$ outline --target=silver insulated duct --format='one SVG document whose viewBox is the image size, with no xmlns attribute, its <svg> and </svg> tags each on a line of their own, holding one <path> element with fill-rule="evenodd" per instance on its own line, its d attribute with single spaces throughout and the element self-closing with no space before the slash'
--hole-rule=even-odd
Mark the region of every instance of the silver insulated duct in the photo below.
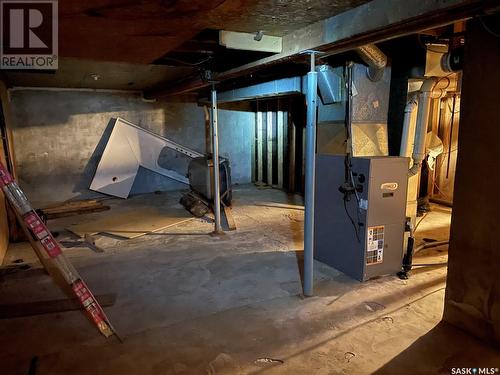
<svg viewBox="0 0 500 375">
<path fill-rule="evenodd" d="M 387 64 L 387 57 L 376 45 L 372 44 L 368 44 L 357 48 L 357 52 L 361 58 L 368 66 L 367 70 L 367 74 L 368 78 L 372 81 L 378 81 L 382 78 L 385 68 Z"/>
</svg>

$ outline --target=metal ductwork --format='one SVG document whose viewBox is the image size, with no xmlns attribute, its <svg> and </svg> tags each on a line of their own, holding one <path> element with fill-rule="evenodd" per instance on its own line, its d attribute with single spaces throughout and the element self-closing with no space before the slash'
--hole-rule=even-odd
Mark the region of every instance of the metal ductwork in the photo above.
<svg viewBox="0 0 500 375">
<path fill-rule="evenodd" d="M 450 73 L 460 71 L 463 69 L 464 51 L 464 47 L 463 46 L 456 48 L 447 53 L 443 54 L 440 61 L 442 70 L 447 73 Z"/>
<path fill-rule="evenodd" d="M 367 75 L 370 80 L 375 82 L 380 80 L 383 76 L 384 70 L 387 65 L 387 57 L 376 45 L 372 44 L 368 44 L 357 48 L 357 52 L 363 61 L 368 65 L 367 70 Z"/>
<path fill-rule="evenodd" d="M 334 68 L 329 65 L 320 65 L 316 68 L 318 80 L 318 87 L 322 101 L 324 105 L 342 102 L 343 81 L 341 76 L 335 72 Z"/>
</svg>

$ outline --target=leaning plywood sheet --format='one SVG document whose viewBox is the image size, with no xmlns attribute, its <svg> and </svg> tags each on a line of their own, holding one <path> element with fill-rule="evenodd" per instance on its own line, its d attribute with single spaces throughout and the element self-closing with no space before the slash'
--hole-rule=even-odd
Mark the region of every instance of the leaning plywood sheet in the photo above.
<svg viewBox="0 0 500 375">
<path fill-rule="evenodd" d="M 157 208 L 149 207 L 130 210 L 112 214 L 103 213 L 101 218 L 91 222 L 68 226 L 68 230 L 83 238 L 87 234 L 106 233 L 129 239 L 139 237 L 148 233 L 156 232 L 166 228 L 192 219 L 192 217 L 184 208 Z"/>
<path fill-rule="evenodd" d="M 158 161 L 161 152 L 166 146 L 190 157 L 199 157 L 204 155 L 199 153 L 121 119 L 117 118 L 112 132 L 97 168 L 95 175 L 90 187 L 91 190 L 127 199 L 140 166 L 183 183 L 188 183 L 187 178 L 178 172 L 160 167 Z"/>
</svg>

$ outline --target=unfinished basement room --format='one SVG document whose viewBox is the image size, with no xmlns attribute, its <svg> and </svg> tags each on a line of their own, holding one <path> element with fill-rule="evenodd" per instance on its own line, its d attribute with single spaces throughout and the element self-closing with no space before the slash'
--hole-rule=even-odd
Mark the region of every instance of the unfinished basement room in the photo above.
<svg viewBox="0 0 500 375">
<path fill-rule="evenodd" d="M 110 375 L 435 374 L 500 375 L 500 200 L 500 27 L 500 0 L 87 0 L 0 0 L 0 347 L 0 375 Z"/>
</svg>

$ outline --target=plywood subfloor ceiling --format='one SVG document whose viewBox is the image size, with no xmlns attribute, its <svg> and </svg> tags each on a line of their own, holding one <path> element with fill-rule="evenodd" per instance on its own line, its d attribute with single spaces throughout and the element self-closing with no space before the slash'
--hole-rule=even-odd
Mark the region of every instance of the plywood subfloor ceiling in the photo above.
<svg viewBox="0 0 500 375">
<path fill-rule="evenodd" d="M 225 29 L 237 31 L 254 32 L 261 30 L 270 35 L 283 35 L 295 29 L 342 12 L 368 1 L 365 0 L 319 0 L 315 1 L 283 0 L 147 0 L 140 1 L 119 0 L 59 0 L 59 48 L 61 56 L 94 60 L 127 62 L 149 64 L 193 37 L 204 29 Z"/>
</svg>

